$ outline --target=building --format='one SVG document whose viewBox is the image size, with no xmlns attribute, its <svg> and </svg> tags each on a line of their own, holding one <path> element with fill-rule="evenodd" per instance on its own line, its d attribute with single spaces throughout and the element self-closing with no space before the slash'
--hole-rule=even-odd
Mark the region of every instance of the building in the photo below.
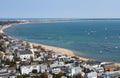
<svg viewBox="0 0 120 78">
<path fill-rule="evenodd" d="M 115 64 L 114 63 L 110 63 L 108 64 L 104 64 L 100 66 L 104 67 L 104 70 L 107 71 L 115 70 L 116 68 Z"/>
<path fill-rule="evenodd" d="M 88 74 L 87 72 L 85 78 L 97 78 L 97 73 L 95 72 L 89 72 Z"/>
<path fill-rule="evenodd" d="M 47 65 L 42 64 L 41 66 L 40 64 L 40 71 L 41 73 L 46 72 L 47 68 Z"/>
<path fill-rule="evenodd" d="M 39 71 L 40 73 L 40 65 L 30 65 L 26 66 L 21 66 L 20 68 L 21 74 L 28 74 L 33 72 L 33 70 L 36 70 L 38 74 Z"/>
<path fill-rule="evenodd" d="M 61 72 L 61 69 L 57 67 L 53 68 L 52 69 L 52 73 L 57 74 Z"/>
<path fill-rule="evenodd" d="M 67 67 L 67 71 L 66 69 L 67 74 L 73 76 L 73 75 L 82 74 L 83 73 L 81 68 L 79 66 L 77 67 L 70 66 L 72 67 Z"/>
<path fill-rule="evenodd" d="M 32 59 L 30 58 L 35 56 L 34 55 L 31 51 L 27 50 L 23 51 L 21 51 L 17 52 L 17 58 L 18 56 L 21 60 L 22 61 L 26 61 Z"/>
<path fill-rule="evenodd" d="M 64 66 L 64 62 L 60 62 L 56 61 L 54 63 L 50 65 L 51 68 Z"/>
<path fill-rule="evenodd" d="M 86 67 L 87 71 L 86 69 L 84 77 L 87 78 L 97 78 L 98 76 L 98 74 L 94 68 L 90 66 L 88 66 Z"/>
<path fill-rule="evenodd" d="M 9 76 L 8 69 L 6 68 L 1 68 L 0 71 L 0 78 L 8 78 Z"/>
<path fill-rule="evenodd" d="M 120 78 L 120 71 L 110 71 L 108 72 L 103 73 L 109 78 Z"/>
<path fill-rule="evenodd" d="M 9 54 L 5 55 L 6 56 L 3 58 L 8 59 L 11 61 L 12 61 L 14 56 L 12 54 Z"/>
<path fill-rule="evenodd" d="M 8 69 L 8 73 L 13 74 L 17 73 L 16 72 L 16 68 L 14 67 L 9 67 Z"/>
<path fill-rule="evenodd" d="M 98 61 L 90 60 L 86 62 L 86 64 L 91 66 L 94 67 L 99 67 L 101 63 L 100 61 Z"/>
</svg>

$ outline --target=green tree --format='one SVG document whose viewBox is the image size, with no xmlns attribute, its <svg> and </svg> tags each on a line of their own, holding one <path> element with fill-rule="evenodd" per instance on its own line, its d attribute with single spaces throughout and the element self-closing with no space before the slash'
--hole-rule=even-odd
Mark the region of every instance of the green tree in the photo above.
<svg viewBox="0 0 120 78">
<path fill-rule="evenodd" d="M 71 76 L 67 76 L 67 78 L 74 78 Z"/>
<path fill-rule="evenodd" d="M 33 62 L 33 57 L 30 57 L 30 62 Z"/>
<path fill-rule="evenodd" d="M 57 78 L 61 78 L 64 74 L 61 72 L 60 71 L 57 75 Z"/>
<path fill-rule="evenodd" d="M 3 53 L 0 53 L 0 59 L 4 58 L 3 57 Z"/>
<path fill-rule="evenodd" d="M 37 73 L 37 70 L 35 69 L 31 71 L 33 72 L 31 73 Z"/>
<path fill-rule="evenodd" d="M 28 74 L 23 74 L 25 75 L 20 75 L 16 77 L 18 78 L 23 78 L 30 77 L 30 75 Z"/>
<path fill-rule="evenodd" d="M 43 53 L 45 50 L 45 48 L 42 47 L 41 50 Z"/>
<path fill-rule="evenodd" d="M 11 63 L 10 59 L 6 59 L 5 63 L 6 65 L 10 65 Z"/>
<path fill-rule="evenodd" d="M 4 41 L 0 41 L 0 51 L 1 51 L 5 52 L 5 48 L 6 49 L 4 45 Z"/>
<path fill-rule="evenodd" d="M 80 74 L 76 74 L 78 75 L 73 76 L 73 78 L 85 78 Z"/>
</svg>

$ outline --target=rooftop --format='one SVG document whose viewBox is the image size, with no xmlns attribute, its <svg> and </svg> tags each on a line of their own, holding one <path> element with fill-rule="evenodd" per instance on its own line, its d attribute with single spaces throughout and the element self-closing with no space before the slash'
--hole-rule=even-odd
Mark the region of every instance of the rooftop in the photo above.
<svg viewBox="0 0 120 78">
<path fill-rule="evenodd" d="M 20 55 L 31 54 L 32 54 L 32 52 L 28 50 L 24 50 L 26 51 L 19 51 Z"/>
</svg>

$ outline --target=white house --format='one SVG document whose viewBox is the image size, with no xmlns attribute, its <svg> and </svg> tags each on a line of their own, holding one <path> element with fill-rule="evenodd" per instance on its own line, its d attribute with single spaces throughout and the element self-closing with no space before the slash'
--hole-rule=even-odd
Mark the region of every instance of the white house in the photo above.
<svg viewBox="0 0 120 78">
<path fill-rule="evenodd" d="M 42 61 L 41 57 L 39 57 L 34 59 L 32 60 L 34 61 Z"/>
<path fill-rule="evenodd" d="M 116 71 L 112 71 L 106 72 L 103 74 L 105 74 L 107 78 L 120 78 L 120 70 Z"/>
<path fill-rule="evenodd" d="M 6 54 L 4 58 L 6 59 L 10 59 L 10 61 L 12 61 L 14 56 L 12 54 L 8 54 L 7 56 Z"/>
<path fill-rule="evenodd" d="M 98 75 L 94 68 L 93 68 L 89 66 L 89 68 L 88 66 L 89 72 L 85 74 L 87 78 L 97 78 Z"/>
<path fill-rule="evenodd" d="M 4 45 L 5 45 L 6 48 L 9 43 L 9 41 L 5 41 Z"/>
<path fill-rule="evenodd" d="M 87 78 L 97 78 L 97 72 L 89 72 L 91 73 L 87 73 Z"/>
<path fill-rule="evenodd" d="M 104 68 L 102 67 L 96 67 L 95 70 L 99 73 L 103 73 L 104 72 Z"/>
<path fill-rule="evenodd" d="M 83 73 L 81 68 L 79 67 L 80 66 L 76 67 L 70 66 L 72 67 L 67 67 L 67 71 L 68 75 L 74 76 L 72 75 L 82 74 Z"/>
<path fill-rule="evenodd" d="M 20 57 L 21 61 L 26 61 L 30 59 L 32 57 L 34 57 L 34 55 L 31 51 L 27 50 L 25 51 L 21 51 L 17 52 L 17 57 Z"/>
<path fill-rule="evenodd" d="M 52 73 L 57 74 L 61 72 L 61 69 L 59 68 L 53 68 L 52 71 Z"/>
<path fill-rule="evenodd" d="M 41 58 L 44 58 L 44 53 L 41 52 L 40 55 Z"/>
<path fill-rule="evenodd" d="M 62 76 L 61 78 L 68 78 L 66 76 Z"/>
<path fill-rule="evenodd" d="M 55 67 L 59 67 L 64 66 L 64 62 L 59 62 L 57 61 L 50 65 L 51 68 Z"/>
<path fill-rule="evenodd" d="M 37 70 L 38 73 L 40 70 L 40 65 L 30 65 L 28 66 L 21 66 L 20 68 L 21 74 L 28 74 L 32 72 L 33 70 Z"/>
<path fill-rule="evenodd" d="M 8 69 L 6 68 L 0 68 L 0 78 L 9 78 L 9 76 Z"/>
<path fill-rule="evenodd" d="M 40 72 L 42 73 L 46 71 L 47 69 L 47 65 L 40 65 Z"/>
<path fill-rule="evenodd" d="M 52 53 L 52 58 L 56 58 L 60 55 L 64 55 L 63 54 L 59 52 L 56 52 Z"/>
<path fill-rule="evenodd" d="M 33 54 L 34 56 L 34 50 L 36 49 L 34 49 L 32 44 L 30 44 L 30 50 Z"/>
<path fill-rule="evenodd" d="M 69 57 L 71 56 L 67 56 L 63 55 L 57 58 L 59 59 L 57 60 L 62 61 L 69 61 L 73 59 Z"/>
</svg>

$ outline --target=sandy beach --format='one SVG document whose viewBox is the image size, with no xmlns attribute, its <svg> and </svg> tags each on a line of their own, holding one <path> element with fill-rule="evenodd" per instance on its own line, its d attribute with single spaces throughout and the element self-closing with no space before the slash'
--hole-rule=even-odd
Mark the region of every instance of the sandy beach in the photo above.
<svg viewBox="0 0 120 78">
<path fill-rule="evenodd" d="M 45 45 L 43 44 L 39 44 L 25 41 L 22 41 L 26 43 L 26 42 L 35 46 L 40 46 L 47 50 L 52 50 L 56 52 L 60 52 L 67 55 L 72 56 L 76 56 L 75 52 L 74 52 L 71 50 L 57 47 Z M 12 26 L 14 25 L 5 25 L 7 26 L 4 26 L 0 29 L 0 33 L 4 33 L 3 30 Z M 79 60 L 84 61 L 88 61 L 89 59 L 90 58 L 86 58 L 78 56 Z M 115 63 L 115 65 L 120 66 L 120 63 Z M 108 63 L 107 61 L 106 63 Z"/>
<path fill-rule="evenodd" d="M 67 55 L 71 56 L 75 56 L 74 52 L 71 50 L 57 47 L 45 45 L 41 44 L 34 43 L 28 42 L 31 44 L 35 46 L 40 46 L 47 50 L 51 50 L 56 52 L 60 52 Z M 82 61 L 86 61 L 90 59 L 82 57 L 79 56 L 78 58 Z"/>
<path fill-rule="evenodd" d="M 4 33 L 3 30 L 12 26 L 14 26 L 12 24 L 10 25 L 0 26 L 0 33 Z"/>
</svg>

